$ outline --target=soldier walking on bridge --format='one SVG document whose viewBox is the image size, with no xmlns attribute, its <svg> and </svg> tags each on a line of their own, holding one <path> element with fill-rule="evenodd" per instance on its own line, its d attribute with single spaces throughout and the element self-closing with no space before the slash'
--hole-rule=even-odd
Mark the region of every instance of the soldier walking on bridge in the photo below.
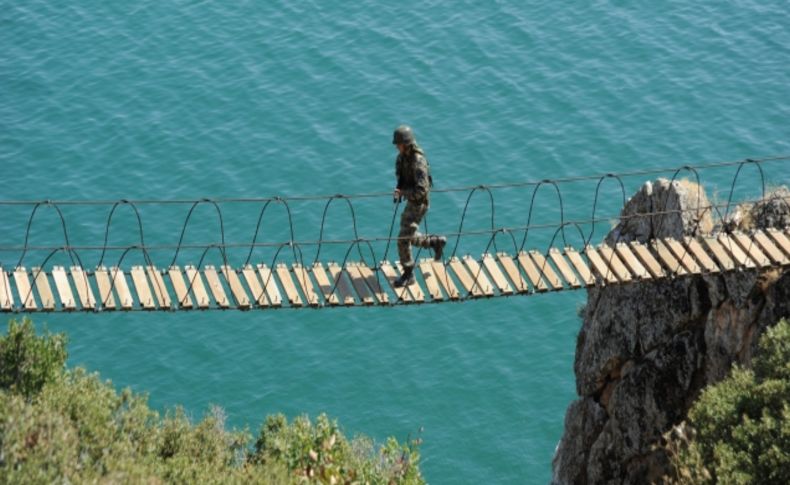
<svg viewBox="0 0 790 485">
<path fill-rule="evenodd" d="M 429 208 L 429 195 L 432 184 L 429 165 L 422 150 L 417 144 L 412 130 L 409 126 L 401 125 L 394 132 L 393 143 L 397 148 L 399 153 L 396 159 L 396 171 L 397 185 L 394 191 L 394 201 L 399 201 L 405 198 L 407 202 L 401 217 L 400 230 L 397 243 L 400 261 L 403 268 L 403 274 L 395 282 L 396 288 L 411 285 L 415 280 L 413 273 L 414 263 L 411 252 L 411 245 L 434 249 L 434 259 L 440 262 L 446 241 L 446 237 L 433 235 L 423 235 L 418 232 L 419 225 Z"/>
</svg>

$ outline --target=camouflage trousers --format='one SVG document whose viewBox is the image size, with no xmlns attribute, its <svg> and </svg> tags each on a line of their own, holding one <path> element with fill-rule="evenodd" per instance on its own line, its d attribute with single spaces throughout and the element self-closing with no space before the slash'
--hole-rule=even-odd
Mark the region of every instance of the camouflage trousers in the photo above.
<svg viewBox="0 0 790 485">
<path fill-rule="evenodd" d="M 431 237 L 420 233 L 419 226 L 429 207 L 428 203 L 417 203 L 408 201 L 404 210 L 401 216 L 399 238 L 397 243 L 400 262 L 403 267 L 413 267 L 414 263 L 411 252 L 411 246 L 413 245 L 424 248 L 431 248 Z"/>
</svg>

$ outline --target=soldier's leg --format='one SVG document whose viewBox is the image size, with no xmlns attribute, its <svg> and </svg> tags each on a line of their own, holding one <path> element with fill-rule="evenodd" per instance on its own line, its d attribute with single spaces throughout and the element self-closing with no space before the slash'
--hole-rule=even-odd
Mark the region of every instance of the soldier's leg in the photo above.
<svg viewBox="0 0 790 485">
<path fill-rule="evenodd" d="M 412 222 L 413 215 L 409 208 L 408 203 L 401 217 L 400 229 L 398 243 L 398 250 L 400 262 L 403 268 L 403 271 L 399 278 L 394 281 L 394 287 L 399 288 L 411 285 L 415 280 L 413 274 L 414 263 L 411 252 L 411 241 L 417 229 L 418 225 Z"/>
<path fill-rule="evenodd" d="M 411 213 L 411 221 L 414 226 L 414 231 L 412 235 L 411 242 L 412 245 L 424 248 L 429 248 L 429 237 L 419 232 L 419 226 L 428 209 L 428 204 L 414 204 Z"/>
<path fill-rule="evenodd" d="M 432 236 L 425 235 L 421 233 L 417 232 L 413 238 L 412 241 L 414 245 L 423 248 L 430 248 L 431 244 Z"/>
<path fill-rule="evenodd" d="M 417 231 L 419 222 L 414 222 L 416 214 L 413 204 L 408 202 L 401 216 L 399 237 L 397 245 L 400 262 L 403 267 L 413 267 L 413 262 L 411 252 L 411 243 Z"/>
<path fill-rule="evenodd" d="M 425 235 L 418 232 L 419 222 L 421 221 L 428 209 L 428 204 L 423 204 L 417 209 L 415 209 L 415 216 L 416 225 L 413 236 L 411 240 L 412 245 L 424 248 L 429 248 L 434 250 L 434 260 L 440 261 L 443 255 L 443 251 L 447 241 L 446 237 L 437 235 Z"/>
<path fill-rule="evenodd" d="M 411 253 L 411 245 L 415 245 L 421 247 L 430 247 L 427 245 L 427 237 L 419 233 L 419 225 L 428 209 L 428 204 L 416 204 L 409 202 L 406 206 L 401 217 L 400 231 L 398 245 L 400 261 L 403 266 L 413 266 L 414 264 Z"/>
</svg>

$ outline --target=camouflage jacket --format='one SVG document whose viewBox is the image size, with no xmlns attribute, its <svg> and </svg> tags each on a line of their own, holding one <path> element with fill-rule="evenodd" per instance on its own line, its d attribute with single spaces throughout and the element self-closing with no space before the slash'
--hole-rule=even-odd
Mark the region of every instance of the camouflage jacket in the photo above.
<svg viewBox="0 0 790 485">
<path fill-rule="evenodd" d="M 406 156 L 399 154 L 396 160 L 396 169 L 397 187 L 408 201 L 420 203 L 427 203 L 431 186 L 429 165 L 420 147 L 416 147 Z"/>
</svg>

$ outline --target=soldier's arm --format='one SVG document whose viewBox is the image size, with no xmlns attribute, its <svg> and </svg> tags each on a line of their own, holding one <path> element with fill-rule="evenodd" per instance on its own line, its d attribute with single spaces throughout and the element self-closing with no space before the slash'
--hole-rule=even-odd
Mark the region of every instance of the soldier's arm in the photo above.
<svg viewBox="0 0 790 485">
<path fill-rule="evenodd" d="M 395 173 L 397 183 L 396 185 L 396 189 L 402 189 L 402 173 L 401 175 L 402 167 L 402 163 L 400 157 L 396 158 Z"/>
</svg>

